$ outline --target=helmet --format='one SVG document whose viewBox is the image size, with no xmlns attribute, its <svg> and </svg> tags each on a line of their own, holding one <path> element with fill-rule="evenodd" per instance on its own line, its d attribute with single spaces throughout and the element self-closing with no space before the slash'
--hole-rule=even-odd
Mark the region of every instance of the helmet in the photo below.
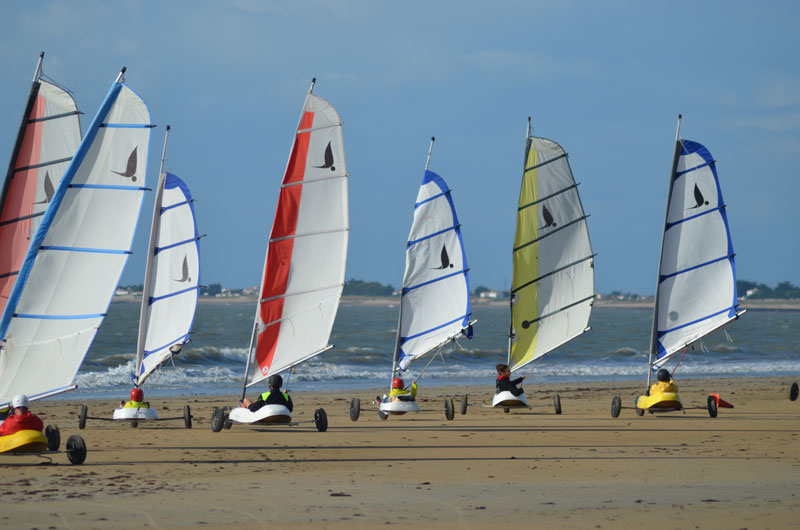
<svg viewBox="0 0 800 530">
<path fill-rule="evenodd" d="M 394 378 L 392 382 L 392 388 L 395 389 L 401 389 L 405 387 L 404 382 L 402 378 Z"/>
<path fill-rule="evenodd" d="M 143 401 L 144 395 L 143 391 L 139 388 L 134 388 L 133 390 L 132 388 L 130 395 L 131 401 L 139 402 Z"/>
<path fill-rule="evenodd" d="M 29 399 L 26 395 L 22 394 L 18 394 L 13 397 L 12 404 L 13 408 L 17 408 L 21 407 L 28 408 L 29 404 Z"/>
<path fill-rule="evenodd" d="M 669 372 L 665 369 L 663 368 L 657 371 L 657 379 L 658 381 L 667 382 L 671 379 Z"/>
<path fill-rule="evenodd" d="M 281 376 L 277 374 L 273 374 L 275 375 L 271 375 L 268 379 L 268 385 L 279 389 L 282 385 L 283 384 L 283 380 Z"/>
</svg>

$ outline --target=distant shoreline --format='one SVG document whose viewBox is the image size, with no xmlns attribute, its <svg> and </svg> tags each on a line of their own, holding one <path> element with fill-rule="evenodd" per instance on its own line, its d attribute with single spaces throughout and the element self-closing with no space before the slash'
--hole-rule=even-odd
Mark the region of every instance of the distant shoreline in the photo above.
<svg viewBox="0 0 800 530">
<path fill-rule="evenodd" d="M 764 299 L 762 300 L 740 300 L 740 307 L 745 310 L 762 311 L 800 311 L 800 299 Z M 400 298 L 396 296 L 342 296 L 341 305 L 388 306 L 399 305 Z M 653 305 L 652 300 L 621 300 L 604 298 L 595 300 L 595 307 L 622 309 L 652 309 Z M 203 296 L 199 298 L 200 303 L 223 304 L 252 304 L 256 302 L 257 296 L 239 296 L 219 297 Z M 471 302 L 473 306 L 488 307 L 507 307 L 509 303 L 508 299 L 491 299 L 472 297 Z M 117 295 L 112 298 L 112 303 L 123 302 L 141 302 L 141 295 Z"/>
</svg>

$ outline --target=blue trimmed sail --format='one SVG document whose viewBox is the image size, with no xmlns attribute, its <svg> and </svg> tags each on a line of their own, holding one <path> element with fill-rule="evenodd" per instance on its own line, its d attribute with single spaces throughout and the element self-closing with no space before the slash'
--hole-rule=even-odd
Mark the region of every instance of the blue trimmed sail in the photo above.
<svg viewBox="0 0 800 530">
<path fill-rule="evenodd" d="M 148 109 L 142 100 L 121 82 L 122 73 L 112 86 L 58 185 L 37 228 L 0 321 L 0 403 L 8 401 L 18 392 L 34 397 L 69 387 L 106 313 L 129 255 L 144 194 L 150 130 Z"/>
<path fill-rule="evenodd" d="M 654 328 L 651 353 L 654 359 L 653 370 L 661 367 L 672 355 L 718 329 L 737 317 L 740 313 L 738 309 L 734 255 L 726 209 L 719 183 L 715 162 L 709 151 L 701 144 L 687 140 L 678 140 L 676 147 L 676 159 L 671 177 L 654 314 Z"/>
<path fill-rule="evenodd" d="M 178 177 L 170 173 L 163 173 L 160 178 L 155 200 L 148 259 L 145 275 L 134 381 L 138 387 L 152 372 L 178 352 L 189 340 L 198 300 L 200 280 L 199 255 L 199 238 L 192 196 L 186 184 Z"/>
<path fill-rule="evenodd" d="M 411 362 L 462 334 L 469 326 L 471 314 L 469 295 L 469 274 L 459 223 L 449 188 L 442 178 L 426 169 L 415 205 L 414 217 L 407 245 L 405 274 L 403 280 L 398 342 L 395 353 L 395 361 L 402 370 L 407 369 Z"/>
</svg>

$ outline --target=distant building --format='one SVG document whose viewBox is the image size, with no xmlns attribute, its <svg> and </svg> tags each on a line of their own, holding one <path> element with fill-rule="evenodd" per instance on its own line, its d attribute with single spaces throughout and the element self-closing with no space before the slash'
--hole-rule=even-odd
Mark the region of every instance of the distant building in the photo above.
<svg viewBox="0 0 800 530">
<path fill-rule="evenodd" d="M 480 293 L 479 298 L 497 299 L 508 298 L 508 293 L 504 291 L 491 290 L 487 290 Z"/>
<path fill-rule="evenodd" d="M 115 292 L 115 296 L 123 296 L 128 295 L 131 293 L 126 289 L 117 288 Z"/>
</svg>

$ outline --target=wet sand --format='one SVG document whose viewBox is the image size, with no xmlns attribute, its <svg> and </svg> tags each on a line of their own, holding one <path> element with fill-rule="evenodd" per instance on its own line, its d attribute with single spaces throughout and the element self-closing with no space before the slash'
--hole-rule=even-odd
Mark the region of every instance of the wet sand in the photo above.
<svg viewBox="0 0 800 530">
<path fill-rule="evenodd" d="M 619 419 L 610 418 L 611 397 L 619 393 L 624 406 L 631 406 L 641 385 L 618 383 L 528 386 L 527 393 L 535 407 L 530 411 L 504 411 L 470 405 L 466 415 L 459 415 L 461 389 L 421 387 L 419 402 L 424 412 L 380 420 L 371 401 L 378 391 L 338 394 L 294 393 L 296 421 L 310 421 L 319 406 L 328 411 L 329 431 L 319 433 L 312 423 L 273 428 L 240 426 L 214 434 L 209 427 L 213 407 L 231 403 L 234 398 L 190 398 L 194 427 L 185 430 L 182 420 L 142 423 L 135 429 L 126 424 L 89 420 L 85 430 L 78 431 L 79 402 L 39 401 L 35 410 L 45 422 L 59 425 L 63 444 L 71 433 L 83 436 L 90 450 L 84 466 L 70 466 L 64 454 L 51 455 L 54 466 L 35 456 L 2 456 L 0 528 L 73 528 L 373 528 L 388 525 L 422 528 L 489 528 L 510 524 L 517 528 L 790 528 L 800 526 L 800 402 L 786 398 L 791 378 L 733 379 L 679 381 L 685 406 L 705 406 L 707 392 L 717 392 L 736 406 L 711 419 L 705 409 L 638 418 L 632 409 L 623 409 Z M 152 400 L 162 417 L 181 416 L 186 400 Z M 90 416 L 109 416 L 117 401 L 87 401 Z M 347 417 L 351 397 L 360 397 L 363 410 L 357 423 Z M 490 401 L 489 388 L 470 388 L 470 403 Z M 452 422 L 443 418 L 444 398 L 453 397 L 457 416 Z M 554 415 L 552 395 L 558 391 L 564 414 Z"/>
</svg>

